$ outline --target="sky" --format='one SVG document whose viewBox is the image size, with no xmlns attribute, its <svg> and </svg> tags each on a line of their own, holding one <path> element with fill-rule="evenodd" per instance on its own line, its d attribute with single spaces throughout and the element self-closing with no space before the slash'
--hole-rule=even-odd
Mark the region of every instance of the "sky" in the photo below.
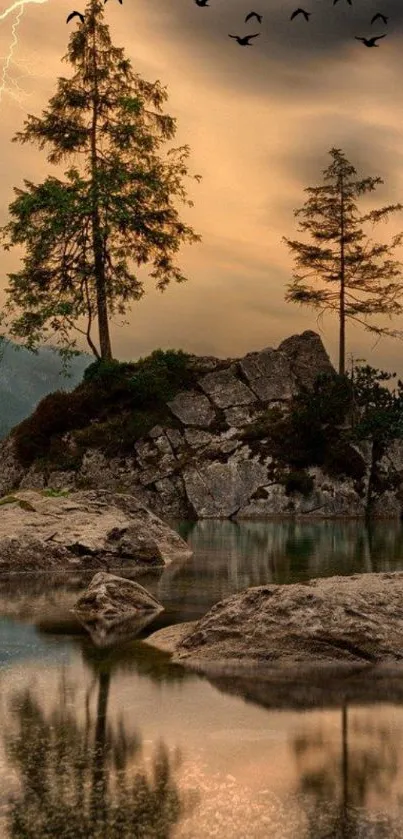
<svg viewBox="0 0 403 839">
<path fill-rule="evenodd" d="M 293 211 L 305 204 L 305 187 L 320 185 L 331 147 L 341 148 L 360 176 L 379 176 L 385 182 L 358 204 L 362 211 L 403 201 L 403 134 L 401 76 L 401 55 L 403 43 L 403 7 L 395 0 L 342 0 L 301 0 L 303 8 L 312 13 L 308 24 L 301 15 L 289 21 L 299 0 L 210 0 L 206 9 L 189 0 L 108 0 L 104 10 L 114 45 L 123 47 L 135 70 L 150 82 L 159 79 L 170 95 L 163 109 L 177 120 L 177 135 L 166 147 L 190 144 L 189 173 L 202 175 L 202 181 L 184 180 L 194 208 L 180 207 L 181 216 L 202 236 L 202 242 L 182 247 L 177 260 L 188 281 L 185 285 L 172 283 L 164 293 L 155 290 L 152 280 L 146 279 L 144 298 L 134 303 L 124 325 L 117 317 L 111 328 L 114 357 L 133 360 L 159 347 L 180 349 L 199 354 L 233 358 L 267 347 L 275 347 L 288 336 L 311 328 L 319 332 L 333 362 L 337 364 L 337 318 L 329 314 L 318 322 L 318 311 L 284 301 L 286 285 L 291 279 L 295 261 L 281 237 L 310 241 L 300 230 Z M 71 31 L 80 25 L 77 18 L 66 26 L 66 16 L 74 9 L 85 12 L 85 0 L 17 0 L 14 11 L 7 15 L 7 0 L 0 0 L 0 182 L 0 225 L 6 224 L 14 187 L 24 188 L 23 178 L 39 183 L 50 174 L 61 178 L 69 163 L 56 167 L 46 161 L 50 146 L 41 151 L 37 145 L 10 142 L 15 133 L 22 130 L 28 113 L 39 117 L 56 91 L 57 77 L 70 77 L 74 69 L 60 58 L 66 54 Z M 403 377 L 403 340 L 376 337 L 350 321 L 347 330 L 347 353 Z M 23 249 L 14 248 L 0 257 L 0 303 L 4 298 L 8 272 L 19 270 Z M 403 228 L 403 210 L 370 231 L 375 241 L 388 241 Z M 241 34 L 261 32 L 250 47 L 240 47 L 228 34 Z M 368 49 L 353 36 L 368 37 L 388 32 L 378 48 Z M 263 23 L 243 21 L 251 9 L 263 14 Z M 377 10 L 390 17 L 387 24 L 369 22 Z M 382 323 L 403 330 L 403 317 Z M 403 264 L 403 247 L 394 253 Z"/>
</svg>

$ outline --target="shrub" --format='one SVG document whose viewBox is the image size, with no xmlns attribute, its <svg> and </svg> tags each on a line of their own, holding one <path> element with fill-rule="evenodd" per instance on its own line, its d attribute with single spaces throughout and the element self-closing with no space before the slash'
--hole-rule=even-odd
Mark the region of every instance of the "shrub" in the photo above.
<svg viewBox="0 0 403 839">
<path fill-rule="evenodd" d="M 355 421 L 352 435 L 356 440 L 370 438 L 375 442 L 381 444 L 386 444 L 394 438 L 403 437 L 403 383 L 398 379 L 398 388 L 392 390 L 381 384 L 394 378 L 396 374 L 390 374 L 368 366 L 356 368 L 353 375 L 355 415 Z"/>
<path fill-rule="evenodd" d="M 185 352 L 172 350 L 165 351 L 158 349 L 145 359 L 141 359 L 135 366 L 134 374 L 130 381 L 130 387 L 133 403 L 136 408 L 153 406 L 169 401 L 182 388 L 190 387 L 195 382 L 195 374 L 189 369 L 188 362 L 189 357 Z"/>
<path fill-rule="evenodd" d="M 323 429 L 317 417 L 310 417 L 308 413 L 303 411 L 293 409 L 287 417 L 270 427 L 268 433 L 272 453 L 275 458 L 281 462 L 289 464 L 301 470 L 310 465 L 319 465 L 323 463 L 326 441 Z"/>
<path fill-rule="evenodd" d="M 84 372 L 83 379 L 84 382 L 100 382 L 113 380 L 122 376 L 131 365 L 114 360 L 106 361 L 99 359 L 88 366 Z"/>
<path fill-rule="evenodd" d="M 330 440 L 339 438 L 339 426 L 344 422 L 351 407 L 352 389 L 348 377 L 334 373 L 318 375 L 312 390 L 304 389 L 292 398 L 288 415 L 283 419 L 276 422 L 268 429 L 275 457 L 295 467 L 299 470 L 312 465 L 323 466 Z"/>
<path fill-rule="evenodd" d="M 17 426 L 13 432 L 17 455 L 22 465 L 28 466 L 37 458 L 45 456 L 48 451 L 52 435 L 61 434 L 73 429 L 83 427 L 89 422 L 94 410 L 92 393 L 77 389 L 71 393 L 60 391 L 47 395 L 38 405 L 33 414 Z"/>
<path fill-rule="evenodd" d="M 98 446 L 106 451 L 118 453 L 120 442 L 125 452 L 157 422 L 155 415 L 166 417 L 170 415 L 164 404 L 181 388 L 189 387 L 195 381 L 195 374 L 188 369 L 188 355 L 182 351 L 168 350 L 156 350 L 150 356 L 135 363 L 128 363 L 96 361 L 85 370 L 83 382 L 71 393 L 59 391 L 49 395 L 41 401 L 32 415 L 21 423 L 13 432 L 18 459 L 26 467 L 39 458 L 47 458 L 66 468 L 77 468 L 80 462 L 76 452 L 69 451 L 60 438 L 67 432 L 86 429 L 86 434 L 81 435 L 79 443 Z M 90 423 L 96 419 L 97 423 Z"/>
<path fill-rule="evenodd" d="M 350 477 L 356 480 L 360 480 L 364 477 L 366 470 L 364 459 L 347 441 L 341 439 L 334 441 L 329 441 L 326 452 L 324 462 L 324 468 L 327 473 L 332 476 L 337 477 L 343 476 Z"/>
<path fill-rule="evenodd" d="M 283 419 L 283 411 L 278 406 L 274 406 L 267 409 L 264 414 L 240 432 L 240 436 L 246 441 L 260 440 L 269 436 L 272 428 Z"/>
<path fill-rule="evenodd" d="M 163 422 L 166 427 L 170 421 L 168 415 L 164 416 L 161 411 L 133 411 L 113 416 L 102 422 L 93 423 L 76 433 L 75 440 L 81 452 L 90 447 L 101 449 L 106 455 L 113 456 L 121 454 L 132 453 L 134 444 L 148 433 L 154 425 Z"/>
<path fill-rule="evenodd" d="M 298 492 L 307 497 L 314 489 L 314 481 L 313 477 L 303 470 L 295 470 L 297 471 L 292 471 L 285 477 L 284 482 L 286 494 L 289 495 L 294 492 Z"/>
</svg>

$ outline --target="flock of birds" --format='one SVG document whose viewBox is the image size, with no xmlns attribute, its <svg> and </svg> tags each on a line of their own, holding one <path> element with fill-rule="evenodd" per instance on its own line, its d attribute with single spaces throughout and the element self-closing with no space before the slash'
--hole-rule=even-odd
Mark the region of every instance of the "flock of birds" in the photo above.
<svg viewBox="0 0 403 839">
<path fill-rule="evenodd" d="M 238 44 L 242 46 L 252 46 L 251 39 L 258 37 L 260 33 L 242 36 L 229 34 L 229 37 L 237 40 Z M 366 47 L 380 47 L 376 42 L 387 35 L 385 34 L 368 38 L 355 36 L 355 40 L 361 40 Z M 308 23 L 311 13 L 301 8 L 297 8 L 291 15 L 290 19 L 291 21 L 299 15 L 303 16 Z M 247 14 L 245 19 L 245 23 L 255 17 L 261 25 L 262 21 L 262 15 L 256 12 L 252 11 Z M 371 25 L 380 18 L 386 25 L 389 18 L 378 11 L 371 19 Z M 194 0 L 199 7 L 209 7 L 208 0 Z M 352 7 L 352 0 L 347 0 L 348 4 Z M 333 0 L 334 6 L 340 0 Z"/>
<path fill-rule="evenodd" d="M 229 37 L 236 40 L 240 46 L 254 46 L 250 41 L 254 38 L 259 37 L 260 33 L 241 36 L 229 34 Z M 379 47 L 379 45 L 375 42 L 385 37 L 387 33 L 369 38 L 355 36 L 355 39 L 361 41 L 367 47 Z M 301 14 L 305 19 L 309 23 L 309 18 L 312 13 L 298 7 L 291 15 L 290 20 L 291 21 Z M 245 18 L 245 23 L 255 17 L 260 25 L 264 16 L 254 11 L 250 11 Z M 379 19 L 383 21 L 386 26 L 388 17 L 378 11 L 371 19 L 371 25 Z M 76 16 L 84 23 L 84 15 L 77 11 L 73 11 L 67 16 L 66 24 Z M 208 0 L 194 0 L 199 7 L 209 7 Z M 352 0 L 347 0 L 347 3 L 352 7 Z M 333 5 L 336 5 L 339 0 L 333 0 Z M 122 6 L 123 0 L 117 0 Z M 105 4 L 108 0 L 104 0 Z"/>
</svg>

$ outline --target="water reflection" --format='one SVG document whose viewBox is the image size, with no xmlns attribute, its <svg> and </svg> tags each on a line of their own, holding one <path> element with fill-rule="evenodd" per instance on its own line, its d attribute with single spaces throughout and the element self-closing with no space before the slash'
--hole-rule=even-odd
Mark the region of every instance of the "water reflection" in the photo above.
<svg viewBox="0 0 403 839">
<path fill-rule="evenodd" d="M 7 666 L 1 668 L 0 723 L 0 832 L 2 839 L 184 839 L 370 839 L 402 839 L 403 719 L 403 683 L 368 673 L 366 684 L 358 673 L 341 684 L 268 681 L 243 679 L 241 675 L 207 680 L 170 663 L 169 656 L 136 640 L 106 651 L 95 648 L 68 612 L 92 575 L 70 575 L 0 578 L 0 613 L 37 627 L 22 627 L 7 618 L 0 628 Z M 403 531 L 400 522 L 373 522 L 368 530 L 364 522 L 233 522 L 205 521 L 180 525 L 194 552 L 192 560 L 138 580 L 164 604 L 163 621 L 172 622 L 198 617 L 222 597 L 252 585 L 293 582 L 317 576 L 403 569 Z M 197 783 L 201 791 L 200 801 L 191 796 Z"/>
<path fill-rule="evenodd" d="M 128 735 L 121 717 L 116 727 L 107 724 L 108 703 L 111 680 L 111 670 L 96 666 L 96 677 L 85 698 L 85 720 L 81 726 L 74 698 L 74 687 L 62 677 L 54 709 L 47 713 L 40 700 L 29 687 L 14 694 L 10 706 L 12 731 L 4 736 L 6 751 L 10 763 L 17 772 L 20 791 L 11 798 L 8 816 L 8 839 L 106 839 L 141 839 L 170 839 L 173 827 L 190 807 L 190 803 L 180 791 L 175 776 L 182 759 L 178 751 L 171 756 L 162 739 L 152 754 L 151 767 L 147 770 L 142 759 L 142 743 L 139 733 Z M 94 688 L 97 694 L 94 713 L 90 710 Z"/>
<path fill-rule="evenodd" d="M 241 521 L 206 520 L 195 522 L 171 522 L 187 540 L 194 553 L 193 557 L 182 563 L 169 565 L 164 569 L 139 577 L 139 582 L 155 596 L 165 608 L 150 628 L 151 632 L 167 624 L 195 619 L 201 616 L 216 602 L 233 593 L 248 587 L 270 583 L 290 583 L 315 577 L 370 572 L 403 570 L 403 524 L 398 521 L 371 522 L 367 527 L 364 521 Z M 0 614 L 34 622 L 43 629 L 55 632 L 76 634 L 83 631 L 71 611 L 78 596 L 85 588 L 93 573 L 46 575 L 46 586 L 43 575 L 15 575 L 0 578 Z"/>
<path fill-rule="evenodd" d="M 385 522 L 343 521 L 298 521 L 245 522 L 204 520 L 195 523 L 188 537 L 189 544 L 198 556 L 214 553 L 221 566 L 228 566 L 227 573 L 237 585 L 239 577 L 249 585 L 260 584 L 262 572 L 267 583 L 269 568 L 272 582 L 281 583 L 296 581 L 309 576 L 392 570 L 397 570 L 396 563 L 403 564 L 403 527 L 400 521 Z"/>
<path fill-rule="evenodd" d="M 301 581 L 316 577 L 371 572 L 403 570 L 403 524 L 399 521 L 374 521 L 366 525 L 365 521 L 229 521 L 205 520 L 193 522 L 190 531 L 187 522 L 175 524 L 194 552 L 194 556 L 180 567 L 171 566 L 165 569 L 158 581 L 152 581 L 150 590 L 158 597 L 166 608 L 172 608 L 178 620 L 190 620 L 201 615 L 216 602 L 233 593 L 249 587 L 271 583 L 281 584 Z"/>
<path fill-rule="evenodd" d="M 358 839 L 362 837 L 377 839 L 396 836 L 396 820 L 384 811 L 375 815 L 371 810 L 371 802 L 382 802 L 383 809 L 391 797 L 392 784 L 398 778 L 401 748 L 401 732 L 396 733 L 387 723 L 375 720 L 362 709 L 357 717 L 357 708 L 351 721 L 348 706 L 344 704 L 340 711 L 340 731 L 339 742 L 330 740 L 320 726 L 315 732 L 300 731 L 293 739 L 292 745 L 299 776 L 299 788 L 307 812 L 308 832 L 307 839 Z"/>
</svg>

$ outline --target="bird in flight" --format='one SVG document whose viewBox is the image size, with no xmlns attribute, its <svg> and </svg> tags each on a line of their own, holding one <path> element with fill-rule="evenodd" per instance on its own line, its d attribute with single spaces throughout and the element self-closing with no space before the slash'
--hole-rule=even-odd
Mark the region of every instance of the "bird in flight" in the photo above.
<svg viewBox="0 0 403 839">
<path fill-rule="evenodd" d="M 378 18 L 382 20 L 386 25 L 389 18 L 381 13 L 377 13 L 372 17 L 371 22 L 372 25 Z"/>
<path fill-rule="evenodd" d="M 209 5 L 207 1 L 208 0 L 195 0 L 196 4 L 200 7 L 208 7 Z"/>
<path fill-rule="evenodd" d="M 262 15 L 252 11 L 247 15 L 245 19 L 245 23 L 249 21 L 252 17 L 256 17 L 259 23 L 261 24 L 262 22 Z"/>
<path fill-rule="evenodd" d="M 84 15 L 82 14 L 77 11 L 72 11 L 68 16 L 66 20 L 66 24 L 67 23 L 75 16 L 78 16 L 83 24 L 84 22 Z"/>
<path fill-rule="evenodd" d="M 229 37 L 236 39 L 238 43 L 239 44 L 243 46 L 250 46 L 254 45 L 249 43 L 249 39 L 253 38 L 258 37 L 260 33 L 256 33 L 258 34 L 247 35 L 242 37 L 239 36 L 229 35 Z"/>
<path fill-rule="evenodd" d="M 363 42 L 365 46 L 370 47 L 379 47 L 379 45 L 375 43 L 378 39 L 384 38 L 387 34 L 384 34 L 380 36 L 375 36 L 368 39 L 361 37 L 359 37 L 355 36 L 355 39 Z"/>
<path fill-rule="evenodd" d="M 298 14 L 302 14 L 305 18 L 307 22 L 309 21 L 309 17 L 311 13 L 307 12 L 304 10 L 300 8 L 297 8 L 292 14 L 290 18 L 290 20 L 293 20 Z"/>
</svg>

